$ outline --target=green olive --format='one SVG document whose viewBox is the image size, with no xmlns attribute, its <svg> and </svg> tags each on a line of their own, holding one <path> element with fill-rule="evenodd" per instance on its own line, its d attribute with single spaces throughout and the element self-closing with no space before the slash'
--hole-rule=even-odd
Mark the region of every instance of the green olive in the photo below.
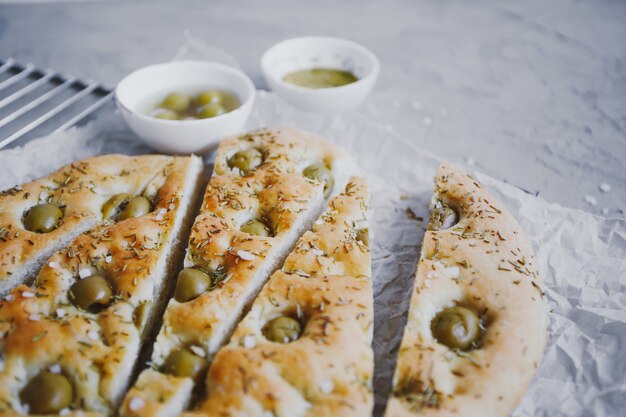
<svg viewBox="0 0 626 417">
<path fill-rule="evenodd" d="M 159 108 L 150 113 L 150 116 L 160 119 L 169 120 L 177 120 L 180 118 L 178 113 L 172 110 L 161 108 Z"/>
<path fill-rule="evenodd" d="M 116 217 L 129 201 L 133 198 L 132 194 L 125 193 L 121 193 L 113 196 L 103 205 L 102 210 L 103 217 L 106 219 L 110 219 Z"/>
<path fill-rule="evenodd" d="M 51 231 L 58 227 L 59 222 L 63 215 L 62 210 L 57 206 L 50 204 L 38 204 L 38 205 L 31 207 L 25 214 L 23 221 L 24 226 L 27 230 L 39 233 L 46 233 Z"/>
<path fill-rule="evenodd" d="M 207 90 L 200 93 L 196 98 L 196 102 L 200 107 L 207 104 L 214 103 L 221 104 L 223 99 L 223 93 L 219 91 L 211 90 Z"/>
<path fill-rule="evenodd" d="M 143 329 L 145 325 L 148 318 L 149 310 L 150 310 L 151 302 L 148 301 L 140 304 L 133 312 L 133 321 L 137 329 Z"/>
<path fill-rule="evenodd" d="M 284 316 L 280 316 L 269 321 L 263 328 L 263 334 L 268 340 L 279 343 L 288 343 L 299 339 L 302 331 L 302 328 L 300 322 L 290 317 Z"/>
<path fill-rule="evenodd" d="M 179 273 L 175 292 L 175 299 L 179 302 L 183 303 L 192 300 L 196 298 L 208 290 L 209 290 L 212 284 L 212 279 L 208 274 L 200 270 L 192 268 L 185 268 Z"/>
<path fill-rule="evenodd" d="M 231 168 L 238 168 L 242 175 L 245 175 L 249 172 L 257 168 L 263 161 L 263 157 L 262 153 L 258 149 L 250 148 L 251 149 L 242 150 L 237 152 L 229 159 L 228 164 Z"/>
<path fill-rule="evenodd" d="M 330 195 L 334 186 L 334 177 L 331 171 L 322 162 L 318 162 L 310 165 L 304 169 L 303 174 L 304 176 L 314 180 L 318 181 L 324 185 L 324 195 L 327 199 Z"/>
<path fill-rule="evenodd" d="M 122 210 L 119 215 L 119 220 L 125 220 L 131 218 L 139 217 L 144 215 L 150 212 L 151 208 L 150 201 L 146 198 L 142 196 L 135 196 L 130 199 Z"/>
<path fill-rule="evenodd" d="M 447 308 L 437 314 L 431 323 L 431 330 L 436 340 L 452 349 L 467 350 L 474 347 L 480 335 L 480 328 L 481 326 L 480 319 L 475 312 L 467 308 L 459 306 Z"/>
<path fill-rule="evenodd" d="M 159 106 L 159 107 L 171 110 L 177 112 L 184 112 L 189 106 L 191 101 L 191 97 L 186 94 L 174 92 L 166 96 Z"/>
<path fill-rule="evenodd" d="M 106 279 L 100 275 L 91 275 L 74 283 L 70 288 L 69 293 L 69 299 L 74 305 L 86 311 L 95 312 L 109 304 L 113 296 L 112 288 Z"/>
<path fill-rule="evenodd" d="M 240 230 L 245 233 L 265 237 L 269 237 L 272 235 L 270 229 L 262 220 L 256 219 L 252 219 L 247 222 L 241 226 Z"/>
<path fill-rule="evenodd" d="M 226 113 L 226 109 L 220 104 L 216 103 L 211 103 L 204 105 L 199 108 L 196 113 L 196 117 L 200 119 L 209 118 L 215 117 Z"/>
<path fill-rule="evenodd" d="M 428 230 L 442 230 L 450 228 L 455 225 L 458 221 L 458 215 L 456 211 L 440 200 L 436 200 L 430 212 Z"/>
<path fill-rule="evenodd" d="M 47 371 L 43 371 L 35 377 L 24 387 L 20 393 L 20 399 L 28 408 L 29 413 L 36 414 L 55 414 L 65 408 L 70 407 L 74 399 L 73 387 L 67 377 L 61 374 L 57 374 Z"/>
<path fill-rule="evenodd" d="M 208 362 L 206 359 L 195 354 L 186 348 L 184 348 L 172 352 L 166 359 L 162 368 L 165 373 L 180 377 L 189 377 L 197 381 L 199 380 L 204 372 L 208 367 Z"/>
<path fill-rule="evenodd" d="M 369 247 L 369 233 L 368 228 L 364 228 L 359 230 L 358 230 L 356 234 L 356 240 L 361 242 L 367 247 Z"/>
</svg>

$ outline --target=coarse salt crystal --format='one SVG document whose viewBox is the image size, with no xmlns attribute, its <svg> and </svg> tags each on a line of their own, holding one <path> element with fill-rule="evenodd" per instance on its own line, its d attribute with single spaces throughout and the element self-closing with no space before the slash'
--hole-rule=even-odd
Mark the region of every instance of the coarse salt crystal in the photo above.
<svg viewBox="0 0 626 417">
<path fill-rule="evenodd" d="M 430 278 L 429 279 L 434 277 L 435 274 L 434 271 L 429 271 L 426 276 L 428 277 L 426 278 Z"/>
<path fill-rule="evenodd" d="M 105 261 L 107 264 L 112 262 L 112 256 L 110 255 L 108 256 L 106 256 Z"/>
<path fill-rule="evenodd" d="M 246 261 L 250 261 L 254 259 L 255 259 L 256 256 L 253 254 L 247 251 L 243 250 L 238 250 L 237 252 L 237 256 L 242 259 Z"/>
<path fill-rule="evenodd" d="M 5 301 L 12 301 L 14 297 L 13 296 L 12 294 L 8 294 L 10 295 L 6 295 L 4 298 Z"/>
<path fill-rule="evenodd" d="M 43 192 L 42 190 L 39 196 L 39 200 L 43 202 L 44 201 L 46 201 L 49 196 L 49 194 L 48 192 L 44 190 Z"/>
<path fill-rule="evenodd" d="M 445 270 L 446 275 L 447 275 L 452 278 L 454 278 L 459 277 L 460 273 L 460 268 L 456 266 L 451 266 L 453 267 L 446 267 Z"/>
<path fill-rule="evenodd" d="M 254 336 L 250 335 L 248 335 L 243 338 L 243 346 L 247 349 L 255 348 L 256 344 Z"/>
<path fill-rule="evenodd" d="M 29 316 L 29 320 L 34 321 L 39 321 L 39 315 L 35 313 Z"/>
<path fill-rule="evenodd" d="M 92 340 L 96 341 L 99 339 L 99 335 L 97 331 L 93 330 L 91 330 L 87 332 L 87 337 Z"/>
<path fill-rule="evenodd" d="M 49 367 L 49 371 L 54 374 L 60 374 L 61 372 L 61 368 L 59 364 L 54 364 Z"/>
<path fill-rule="evenodd" d="M 55 262 L 53 261 L 48 263 L 49 267 L 54 268 L 58 268 L 59 266 L 58 262 Z"/>
<path fill-rule="evenodd" d="M 607 193 L 611 191 L 611 185 L 607 183 L 601 183 L 599 186 L 600 191 Z"/>
<path fill-rule="evenodd" d="M 136 411 L 144 407 L 145 403 L 144 399 L 139 397 L 135 397 L 131 398 L 128 404 L 128 408 L 132 411 Z"/>
<path fill-rule="evenodd" d="M 79 270 L 79 275 L 80 279 L 83 279 L 88 277 L 92 275 L 92 271 L 88 268 L 83 268 Z"/>
<path fill-rule="evenodd" d="M 206 356 L 205 352 L 202 348 L 198 346 L 193 345 L 188 348 L 193 352 L 193 353 L 200 357 L 204 357 Z"/>
<path fill-rule="evenodd" d="M 65 408 L 59 411 L 59 415 L 62 416 L 69 415 L 71 413 L 71 409 L 69 408 Z"/>
<path fill-rule="evenodd" d="M 431 283 L 429 279 L 425 279 L 427 280 L 424 280 L 424 285 L 426 288 L 430 288 L 431 287 Z"/>
<path fill-rule="evenodd" d="M 167 212 L 168 211 L 164 208 L 161 208 L 158 212 L 156 216 L 156 220 L 160 221 L 163 220 L 164 216 Z"/>
<path fill-rule="evenodd" d="M 170 211 L 175 209 L 175 205 L 172 203 L 169 205 L 169 209 Z"/>
<path fill-rule="evenodd" d="M 332 381 L 325 380 L 327 381 L 322 381 L 320 384 L 320 389 L 323 393 L 328 394 L 332 392 L 334 388 L 334 385 Z"/>
<path fill-rule="evenodd" d="M 23 291 L 22 293 L 22 297 L 25 298 L 31 298 L 35 296 L 36 295 L 32 292 L 28 291 Z"/>
<path fill-rule="evenodd" d="M 324 255 L 324 252 L 321 250 L 317 248 L 312 248 L 310 252 L 312 253 L 316 256 L 320 256 Z"/>
<path fill-rule="evenodd" d="M 62 318 L 64 317 L 66 313 L 64 309 L 60 308 L 59 308 L 57 309 L 56 310 L 56 314 L 58 318 Z"/>
<path fill-rule="evenodd" d="M 317 225 L 320 225 L 324 223 L 325 222 L 321 219 L 319 219 L 315 221 L 316 226 Z"/>
</svg>

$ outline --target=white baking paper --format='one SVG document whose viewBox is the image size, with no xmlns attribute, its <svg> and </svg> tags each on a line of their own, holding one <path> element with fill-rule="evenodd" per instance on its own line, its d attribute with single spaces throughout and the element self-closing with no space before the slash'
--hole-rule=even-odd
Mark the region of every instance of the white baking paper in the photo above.
<svg viewBox="0 0 626 417">
<path fill-rule="evenodd" d="M 474 173 L 502 202 L 519 221 L 534 246 L 545 282 L 551 309 L 548 344 L 539 372 L 513 416 L 625 416 L 626 395 L 626 222 L 601 218 L 582 211 L 568 209 L 547 202 L 490 177 Z M 298 111 L 271 93 L 260 92 L 248 128 L 287 126 L 312 131 L 349 150 L 368 177 L 372 199 L 372 216 L 373 274 L 375 290 L 375 318 L 374 345 L 376 356 L 375 388 L 377 405 L 375 415 L 380 416 L 390 387 L 396 352 L 402 335 L 419 249 L 426 222 L 412 219 L 407 214 L 408 207 L 419 217 L 426 219 L 438 158 L 411 145 L 410 141 L 396 135 L 387 127 L 377 126 L 355 114 L 317 114 Z M 74 160 L 105 153 L 139 154 L 151 152 L 127 130 L 118 114 L 107 114 L 85 127 L 32 141 L 23 147 L 0 152 L 0 189 L 5 189 L 45 174 Z"/>
</svg>

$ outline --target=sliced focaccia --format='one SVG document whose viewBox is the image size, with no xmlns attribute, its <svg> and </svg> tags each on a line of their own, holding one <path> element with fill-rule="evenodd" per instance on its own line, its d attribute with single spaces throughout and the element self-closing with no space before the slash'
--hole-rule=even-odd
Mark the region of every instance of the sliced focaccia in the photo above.
<svg viewBox="0 0 626 417">
<path fill-rule="evenodd" d="M 120 175 L 130 183 L 124 186 L 114 175 L 119 175 L 118 168 L 111 168 L 111 182 L 118 186 L 110 189 L 108 180 L 93 187 L 101 206 L 91 204 L 88 209 L 102 211 L 107 219 L 103 224 L 78 236 L 67 246 L 48 259 L 31 286 L 19 285 L 0 301 L 0 413 L 65 414 L 74 410 L 110 414 L 114 412 L 129 382 L 140 348 L 153 324 L 163 311 L 163 296 L 168 290 L 168 277 L 182 257 L 182 251 L 177 242 L 184 237 L 186 216 L 191 213 L 196 186 L 202 170 L 202 161 L 196 157 L 110 157 L 111 163 L 123 159 L 146 171 L 148 165 L 152 165 L 150 178 L 144 181 L 136 180 L 130 165 L 126 174 Z"/>
<path fill-rule="evenodd" d="M 370 254 L 366 214 L 368 201 L 365 179 L 353 178 L 347 185 L 345 191 L 331 201 L 328 209 L 314 225 L 312 231 L 305 233 L 287 259 L 282 269 L 274 273 L 235 332 L 229 344 L 217 354 L 207 377 L 207 396 L 196 409 L 184 416 L 274 416 L 278 417 L 371 416 L 373 403 L 372 386 L 373 362 L 372 342 L 373 307 Z"/>
<path fill-rule="evenodd" d="M 547 311 L 540 278 L 533 252 L 521 228 L 512 216 L 475 179 L 446 163 L 442 163 L 436 177 L 435 197 L 418 267 L 405 331 L 399 352 L 392 394 L 387 407 L 386 417 L 411 416 L 507 416 L 520 399 L 539 364 L 546 341 Z"/>
<path fill-rule="evenodd" d="M 146 370 L 126 398 L 121 410 L 121 415 L 178 415 L 186 406 L 190 399 L 192 384 L 180 380 L 189 379 L 201 382 L 211 357 L 225 341 L 239 319 L 245 307 L 257 293 L 272 272 L 279 266 L 300 235 L 310 226 L 321 211 L 326 197 L 332 193 L 335 183 L 339 184 L 349 168 L 348 161 L 341 152 L 316 136 L 291 129 L 264 129 L 224 140 L 218 150 L 213 174 L 206 191 L 203 204 L 192 228 L 184 269 L 179 275 L 175 293 L 165 312 L 162 327 L 155 344 L 152 359 L 153 370 Z"/>
<path fill-rule="evenodd" d="M 46 177 L 3 191 L 0 195 L 0 294 L 4 294 L 17 285 L 32 280 L 43 263 L 57 250 L 67 245 L 70 241 L 81 233 L 92 228 L 102 220 L 102 206 L 113 195 L 123 193 L 138 194 L 159 175 L 172 158 L 163 156 L 151 156 L 131 157 L 120 155 L 104 155 L 76 162 L 63 167 Z"/>
</svg>

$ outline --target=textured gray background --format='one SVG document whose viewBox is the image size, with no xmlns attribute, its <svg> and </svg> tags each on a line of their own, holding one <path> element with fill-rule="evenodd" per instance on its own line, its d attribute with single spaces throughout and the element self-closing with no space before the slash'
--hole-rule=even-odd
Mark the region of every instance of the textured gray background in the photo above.
<svg viewBox="0 0 626 417">
<path fill-rule="evenodd" d="M 382 71 L 375 93 L 359 112 L 369 119 L 392 128 L 424 148 L 460 164 L 473 164 L 479 170 L 541 195 L 549 201 L 623 219 L 626 208 L 626 1 L 577 1 L 573 0 L 493 1 L 301 1 L 179 1 L 51 2 L 0 5 L 0 55 L 115 85 L 123 75 L 140 66 L 171 59 L 182 42 L 184 29 L 235 56 L 260 89 L 264 87 L 258 60 L 265 49 L 283 38 L 312 34 L 335 35 L 355 40 L 369 46 L 381 59 Z M 612 185 L 607 194 L 598 189 L 602 182 Z M 584 201 L 585 195 L 597 198 L 595 207 Z"/>
</svg>

